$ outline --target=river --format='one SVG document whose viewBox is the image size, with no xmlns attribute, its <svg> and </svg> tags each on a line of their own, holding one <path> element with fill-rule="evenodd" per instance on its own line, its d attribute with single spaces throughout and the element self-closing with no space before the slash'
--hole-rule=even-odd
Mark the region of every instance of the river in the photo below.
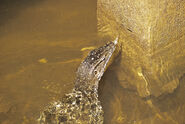
<svg viewBox="0 0 185 124">
<path fill-rule="evenodd" d="M 35 124 L 41 110 L 50 102 L 58 99 L 66 93 L 70 92 L 74 85 L 75 74 L 76 70 L 80 63 L 90 50 L 102 45 L 110 40 L 108 37 L 100 37 L 97 32 L 96 3 L 98 1 L 90 0 L 34 0 L 30 1 L 24 0 L 2 0 L 0 3 L 0 124 Z M 161 99 L 154 100 L 153 104 L 150 104 L 150 100 L 146 100 L 139 97 L 134 89 L 126 89 L 121 86 L 115 72 L 119 66 L 119 56 L 108 69 L 100 82 L 99 97 L 105 113 L 105 124 L 157 124 L 155 123 L 162 124 L 169 122 L 180 124 L 184 124 L 185 102 L 185 96 L 184 92 L 185 84 L 185 78 L 180 78 L 181 84 L 174 93 L 161 98 Z"/>
</svg>

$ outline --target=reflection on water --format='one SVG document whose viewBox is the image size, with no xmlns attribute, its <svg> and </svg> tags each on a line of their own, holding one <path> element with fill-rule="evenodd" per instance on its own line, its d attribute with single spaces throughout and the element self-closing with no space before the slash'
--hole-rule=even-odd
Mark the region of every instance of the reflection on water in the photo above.
<svg viewBox="0 0 185 124">
<path fill-rule="evenodd" d="M 9 0 L 2 0 L 0 7 L 1 11 L 0 16 L 1 17 L 0 24 L 0 123 L 5 124 L 35 124 L 35 120 L 39 115 L 39 111 L 52 100 L 58 99 L 60 97 L 65 93 L 69 92 L 73 85 L 73 81 L 75 77 L 75 72 L 80 62 L 90 49 L 105 43 L 106 41 L 99 38 L 96 34 L 96 1 L 90 0 L 51 0 L 35 0 L 28 2 L 25 0 L 16 0 L 13 2 Z M 122 60 L 118 57 L 114 63 L 109 68 L 101 81 L 99 92 L 100 97 L 105 113 L 105 124 L 116 124 L 154 124 L 158 123 L 177 124 L 181 124 L 185 123 L 184 114 L 185 116 L 185 100 L 183 99 L 185 96 L 184 92 L 185 88 L 185 79 L 183 76 L 180 80 L 180 87 L 172 94 L 159 97 L 161 98 L 144 99 L 140 98 L 134 89 L 123 88 L 120 83 L 115 72 L 119 66 L 119 61 Z M 86 47 L 88 49 L 82 49 Z"/>
</svg>

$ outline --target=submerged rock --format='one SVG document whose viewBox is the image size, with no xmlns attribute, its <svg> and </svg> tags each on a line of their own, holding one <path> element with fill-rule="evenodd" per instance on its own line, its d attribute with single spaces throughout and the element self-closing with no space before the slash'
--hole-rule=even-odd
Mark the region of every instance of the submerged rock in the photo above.
<svg viewBox="0 0 185 124">
<path fill-rule="evenodd" d="M 121 0 L 98 0 L 97 8 L 98 26 L 99 33 L 102 35 L 108 35 L 112 37 L 119 35 L 119 40 L 122 44 L 122 59 L 121 63 L 120 68 L 117 72 L 120 81 L 124 81 L 128 82 L 133 87 L 137 89 L 139 96 L 144 97 L 153 96 L 157 97 L 163 94 L 171 93 L 176 89 L 179 84 L 179 79 L 185 72 L 185 33 L 185 22 L 184 18 L 185 8 L 185 1 L 179 0 L 175 1 L 171 0 L 164 0 L 160 1 L 156 0 L 142 0 L 138 1 L 128 0 L 127 1 Z M 126 86 L 124 82 L 120 82 L 124 88 Z"/>
</svg>

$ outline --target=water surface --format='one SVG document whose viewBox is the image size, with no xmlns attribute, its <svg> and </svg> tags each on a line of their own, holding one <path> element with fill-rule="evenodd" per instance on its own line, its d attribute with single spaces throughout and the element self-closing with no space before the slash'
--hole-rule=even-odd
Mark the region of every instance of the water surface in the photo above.
<svg viewBox="0 0 185 124">
<path fill-rule="evenodd" d="M 89 50 L 84 50 L 83 48 L 91 49 L 104 44 L 107 40 L 98 36 L 97 32 L 96 5 L 96 1 L 92 0 L 34 0 L 30 1 L 24 0 L 2 0 L 0 3 L 0 123 L 5 124 L 36 124 L 35 120 L 39 117 L 39 112 L 51 101 L 59 98 L 72 89 L 76 70 L 82 60 Z M 184 124 L 185 122 L 184 116 L 185 112 L 185 93 L 185 80 L 182 76 L 180 80 L 181 82 L 179 87 L 173 94 L 167 95 L 158 99 L 146 100 L 139 97 L 134 89 L 126 89 L 121 86 L 115 72 L 119 65 L 121 58 L 118 57 L 113 64 L 109 67 L 100 83 L 99 95 L 105 114 L 105 124 L 162 124 L 167 123 Z"/>
</svg>

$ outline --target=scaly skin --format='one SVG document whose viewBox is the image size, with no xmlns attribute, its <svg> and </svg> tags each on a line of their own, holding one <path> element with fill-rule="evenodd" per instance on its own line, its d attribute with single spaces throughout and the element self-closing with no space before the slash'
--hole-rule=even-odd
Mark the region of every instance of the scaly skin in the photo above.
<svg viewBox="0 0 185 124">
<path fill-rule="evenodd" d="M 103 112 L 102 107 L 99 100 L 98 99 L 98 84 L 105 70 L 107 64 L 115 49 L 117 43 L 117 39 L 113 42 L 111 42 L 101 47 L 90 52 L 88 56 L 86 58 L 80 65 L 77 71 L 77 75 L 75 83 L 75 87 L 73 89 L 71 93 L 65 94 L 65 96 L 61 100 L 54 102 L 50 103 L 50 104 L 41 114 L 39 121 L 40 124 L 103 124 Z"/>
</svg>

